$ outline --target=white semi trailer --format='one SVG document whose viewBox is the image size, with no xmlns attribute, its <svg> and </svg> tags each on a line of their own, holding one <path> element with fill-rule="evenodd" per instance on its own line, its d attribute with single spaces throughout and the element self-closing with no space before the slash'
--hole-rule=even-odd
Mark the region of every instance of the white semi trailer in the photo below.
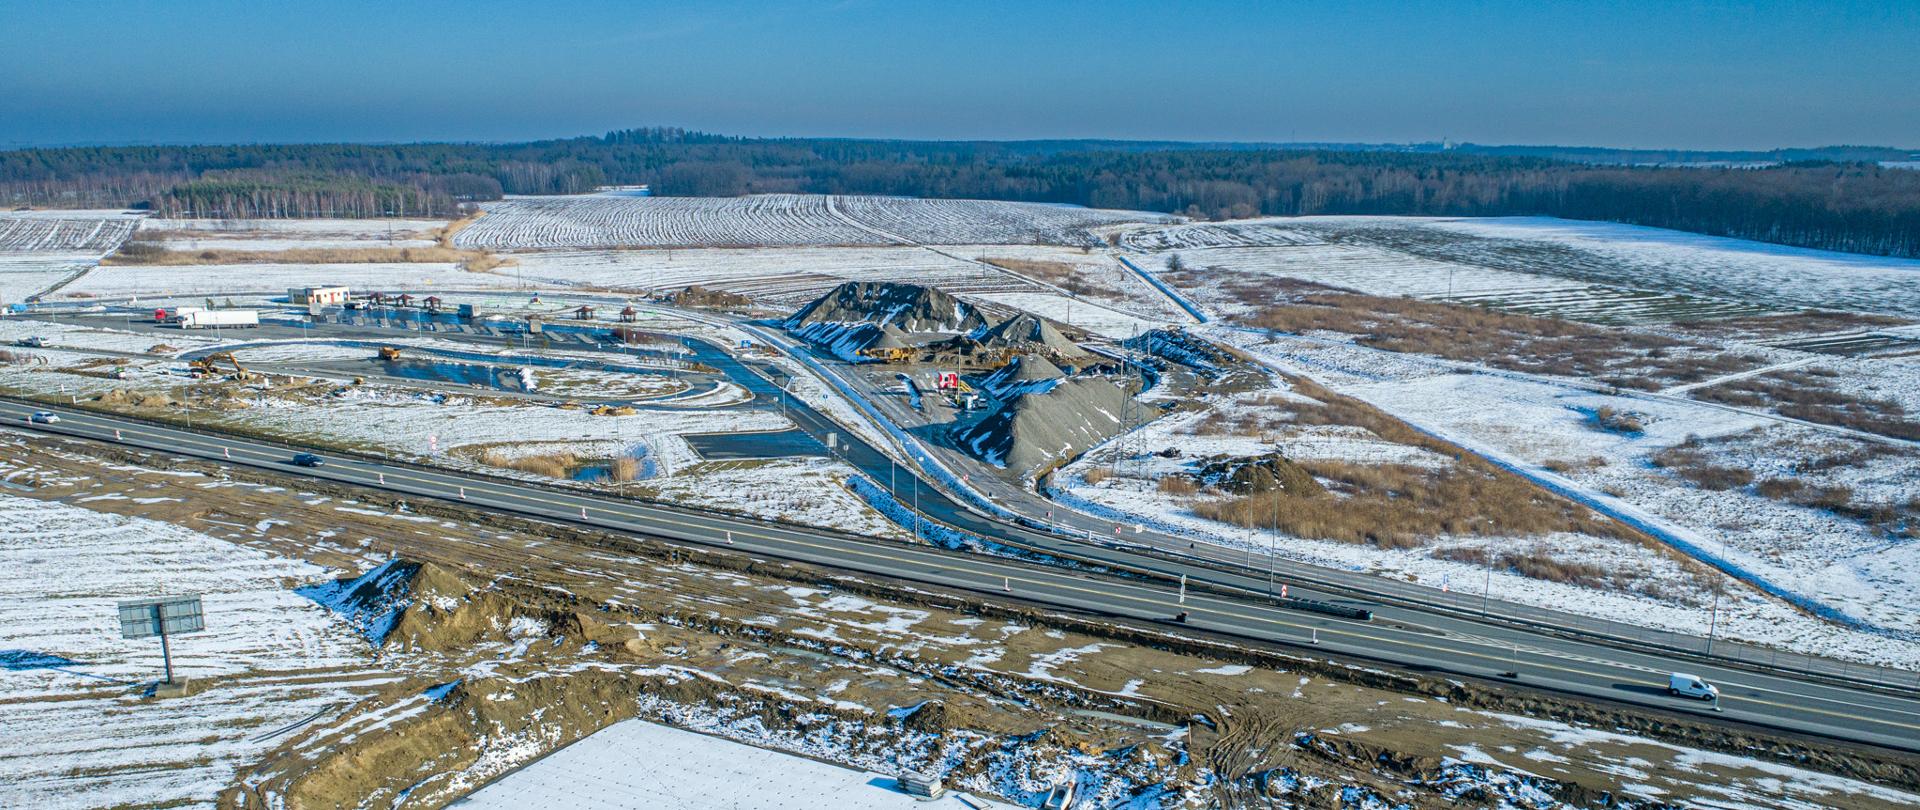
<svg viewBox="0 0 1920 810">
<path fill-rule="evenodd" d="M 184 313 L 178 317 L 178 323 L 182 329 L 212 328 L 219 327 L 235 328 L 240 327 L 257 327 L 259 323 L 258 311 L 254 310 L 230 309 L 206 309 Z"/>
</svg>

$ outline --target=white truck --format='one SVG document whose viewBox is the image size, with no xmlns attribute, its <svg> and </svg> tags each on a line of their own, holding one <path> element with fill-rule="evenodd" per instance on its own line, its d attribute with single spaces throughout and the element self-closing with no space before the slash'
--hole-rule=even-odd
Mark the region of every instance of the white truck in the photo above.
<svg viewBox="0 0 1920 810">
<path fill-rule="evenodd" d="M 208 309 L 184 313 L 178 319 L 179 328 L 186 329 L 225 327 L 231 328 L 246 327 L 257 327 L 259 323 L 258 311 L 254 310 L 230 309 Z"/>
</svg>

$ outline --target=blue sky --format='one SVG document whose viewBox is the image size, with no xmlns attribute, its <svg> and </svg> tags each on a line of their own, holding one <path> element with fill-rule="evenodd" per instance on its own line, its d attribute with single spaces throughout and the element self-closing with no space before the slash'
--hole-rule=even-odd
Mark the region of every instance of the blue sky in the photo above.
<svg viewBox="0 0 1920 810">
<path fill-rule="evenodd" d="M 504 140 L 595 133 L 628 126 L 671 125 L 737 134 L 957 138 L 1101 137 L 1159 139 L 1390 141 L 1454 140 L 1650 147 L 1754 148 L 1845 143 L 1920 146 L 1920 2 L 1733 3 L 1579 2 L 1392 3 L 1172 2 L 690 2 L 79 2 L 0 0 L 0 143 Z"/>
</svg>

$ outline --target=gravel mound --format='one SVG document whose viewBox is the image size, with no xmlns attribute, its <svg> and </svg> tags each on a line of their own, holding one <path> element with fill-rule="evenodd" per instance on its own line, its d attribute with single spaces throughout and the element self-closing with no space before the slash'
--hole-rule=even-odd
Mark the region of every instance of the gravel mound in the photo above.
<svg viewBox="0 0 1920 810">
<path fill-rule="evenodd" d="M 909 347 L 925 341 L 915 339 L 914 335 L 941 335 L 984 332 L 990 325 L 987 318 L 971 305 L 937 289 L 918 285 L 883 282 L 846 282 L 797 311 L 782 324 L 791 333 L 844 359 L 857 360 L 860 352 L 875 349 Z"/>
<path fill-rule="evenodd" d="M 1122 341 L 1124 347 L 1189 367 L 1204 373 L 1218 373 L 1235 365 L 1236 358 L 1219 347 L 1182 329 L 1156 328 Z"/>
<path fill-rule="evenodd" d="M 1095 356 L 1067 337 L 1051 322 L 1030 313 L 1023 312 L 982 332 L 976 340 L 984 346 L 1037 352 L 1065 361 L 1083 361 Z"/>
<path fill-rule="evenodd" d="M 1009 399 L 1022 393 L 1046 393 L 1068 375 L 1056 365 L 1041 356 L 1024 355 L 1015 358 L 1008 364 L 990 374 L 980 381 L 978 387 L 996 399 Z"/>
<path fill-rule="evenodd" d="M 1121 431 L 1121 416 L 1131 395 L 1123 379 L 1101 375 L 1061 379 L 1044 390 L 1029 390 L 1011 397 L 980 421 L 955 427 L 950 434 L 956 445 L 986 462 L 1027 475 L 1077 455 Z"/>
<path fill-rule="evenodd" d="M 971 305 L 935 288 L 888 282 L 846 282 L 801 309 L 786 321 L 787 328 L 796 329 L 823 323 L 870 323 L 882 326 L 891 326 L 905 333 L 969 333 L 989 326 L 987 318 Z"/>
</svg>

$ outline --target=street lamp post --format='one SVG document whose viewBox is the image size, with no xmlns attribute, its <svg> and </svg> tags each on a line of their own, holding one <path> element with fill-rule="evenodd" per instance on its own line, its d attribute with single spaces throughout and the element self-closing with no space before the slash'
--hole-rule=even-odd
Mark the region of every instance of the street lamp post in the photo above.
<svg viewBox="0 0 1920 810">
<path fill-rule="evenodd" d="M 1482 618 L 1485 619 L 1488 613 L 1488 607 L 1490 596 L 1490 582 L 1492 567 L 1492 551 L 1484 551 L 1486 563 L 1483 589 Z"/>
</svg>

